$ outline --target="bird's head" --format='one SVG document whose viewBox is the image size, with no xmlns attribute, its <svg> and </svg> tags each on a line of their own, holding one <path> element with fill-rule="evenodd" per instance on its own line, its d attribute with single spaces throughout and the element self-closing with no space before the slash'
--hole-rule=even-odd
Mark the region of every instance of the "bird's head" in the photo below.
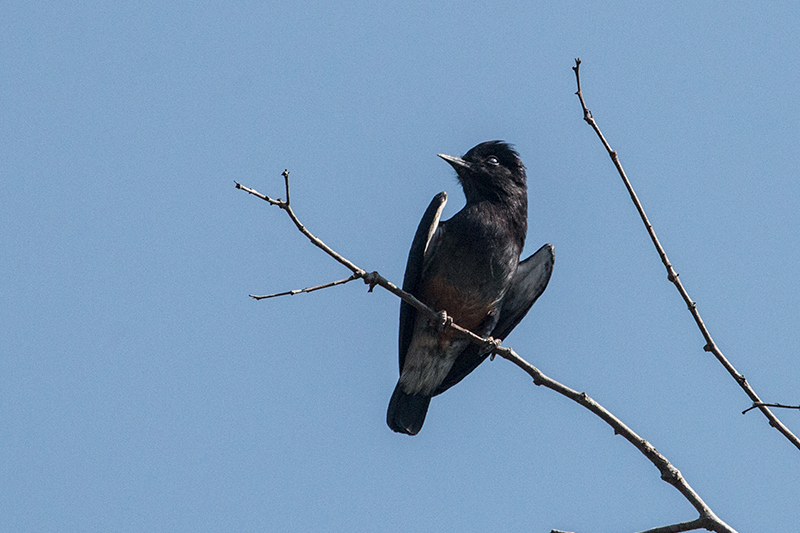
<svg viewBox="0 0 800 533">
<path fill-rule="evenodd" d="M 470 150 L 461 158 L 442 154 L 437 155 L 449 163 L 456 171 L 468 202 L 484 199 L 513 199 L 526 194 L 526 174 L 525 167 L 516 151 L 508 144 L 502 141 L 488 141 L 477 145 Z"/>
</svg>

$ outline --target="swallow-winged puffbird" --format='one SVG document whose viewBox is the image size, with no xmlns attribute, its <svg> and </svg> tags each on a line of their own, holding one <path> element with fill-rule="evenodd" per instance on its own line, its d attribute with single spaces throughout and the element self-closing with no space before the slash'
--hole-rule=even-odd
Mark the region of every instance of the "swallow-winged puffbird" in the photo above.
<svg viewBox="0 0 800 533">
<path fill-rule="evenodd" d="M 444 311 L 457 324 L 482 336 L 504 339 L 522 319 L 547 286 L 554 262 L 554 247 L 547 243 L 526 260 L 519 262 L 527 231 L 527 189 L 525 168 L 514 148 L 501 141 L 489 141 L 477 145 L 461 158 L 438 154 L 455 169 L 466 198 L 466 205 L 449 220 L 439 221 L 447 196 L 445 192 L 437 194 L 428 207 L 417 229 L 409 254 L 402 288 L 438 312 Z M 418 312 L 412 305 L 401 302 L 399 337 L 399 359 L 400 377 L 388 406 L 387 423 L 393 431 L 414 435 L 421 430 L 431 398 L 456 384 L 488 357 L 490 348 L 469 341 Z"/>
</svg>

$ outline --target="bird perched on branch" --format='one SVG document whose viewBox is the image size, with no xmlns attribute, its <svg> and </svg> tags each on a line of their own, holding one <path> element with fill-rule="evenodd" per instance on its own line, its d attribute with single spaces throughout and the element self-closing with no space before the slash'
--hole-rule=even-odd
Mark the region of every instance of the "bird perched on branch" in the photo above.
<svg viewBox="0 0 800 533">
<path fill-rule="evenodd" d="M 488 141 L 475 146 L 461 158 L 438 154 L 455 169 L 466 198 L 466 205 L 453 217 L 440 223 L 439 219 L 447 197 L 445 191 L 436 195 L 425 212 L 414 237 L 406 266 L 403 288 L 436 311 L 445 313 L 457 324 L 479 335 L 502 339 L 518 324 L 547 286 L 554 262 L 554 248 L 548 243 L 524 261 L 519 261 L 527 233 L 527 189 L 525 168 L 514 148 L 501 141 Z M 453 331 L 419 313 L 409 304 L 402 302 L 400 311 L 399 348 L 400 377 L 388 406 L 387 423 L 393 431 L 414 435 L 420 431 L 431 399 L 457 383 L 478 366 L 491 353 L 491 347 L 473 343 Z"/>
</svg>

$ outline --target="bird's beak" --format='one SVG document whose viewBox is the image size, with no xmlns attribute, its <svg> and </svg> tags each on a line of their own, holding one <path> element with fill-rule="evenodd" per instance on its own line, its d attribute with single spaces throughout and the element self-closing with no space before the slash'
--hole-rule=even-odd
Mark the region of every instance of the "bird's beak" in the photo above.
<svg viewBox="0 0 800 533">
<path fill-rule="evenodd" d="M 470 169 L 472 165 L 468 162 L 460 158 L 444 154 L 436 154 L 450 164 L 457 171 L 460 169 Z"/>
</svg>

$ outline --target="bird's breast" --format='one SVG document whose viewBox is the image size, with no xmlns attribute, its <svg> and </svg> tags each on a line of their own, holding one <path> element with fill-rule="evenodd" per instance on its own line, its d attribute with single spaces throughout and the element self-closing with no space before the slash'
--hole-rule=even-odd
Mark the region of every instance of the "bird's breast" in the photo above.
<svg viewBox="0 0 800 533">
<path fill-rule="evenodd" d="M 478 333 L 487 316 L 496 313 L 500 295 L 497 291 L 489 290 L 478 280 L 464 280 L 460 283 L 456 283 L 444 276 L 437 275 L 430 278 L 425 284 L 423 289 L 422 300 L 437 311 L 446 311 L 458 325 Z"/>
</svg>

